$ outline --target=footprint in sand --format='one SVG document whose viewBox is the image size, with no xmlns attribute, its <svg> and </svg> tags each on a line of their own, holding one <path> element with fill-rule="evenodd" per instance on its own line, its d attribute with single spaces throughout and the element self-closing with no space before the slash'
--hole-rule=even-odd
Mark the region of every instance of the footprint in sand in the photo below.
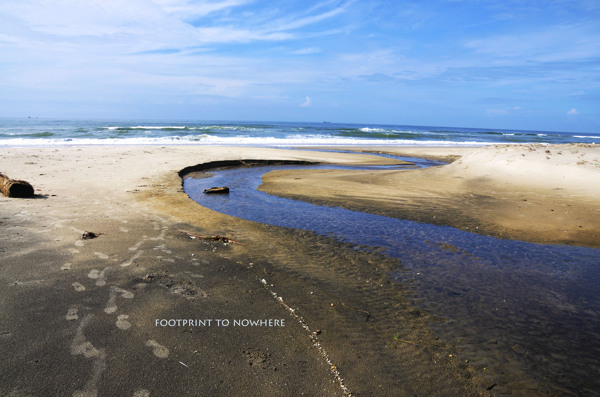
<svg viewBox="0 0 600 397">
<path fill-rule="evenodd" d="M 103 253 L 99 252 L 94 252 L 94 256 L 95 255 L 99 258 L 105 260 L 109 258 L 109 256 Z"/>
<path fill-rule="evenodd" d="M 137 258 L 138 258 L 142 255 L 144 251 L 142 250 L 135 253 L 132 258 L 125 262 L 124 262 L 119 266 L 124 267 L 130 266 Z"/>
<path fill-rule="evenodd" d="M 119 315 L 117 321 L 116 320 L 116 325 L 119 329 L 124 330 L 126 330 L 130 328 L 131 327 L 131 323 L 128 320 L 129 316 L 127 315 Z"/>
<path fill-rule="evenodd" d="M 167 249 L 166 244 L 162 244 L 157 246 L 156 246 L 152 249 L 155 250 L 159 250 L 165 253 L 170 254 L 172 253 L 172 251 Z"/>
<path fill-rule="evenodd" d="M 75 356 L 82 355 L 86 358 L 92 360 L 92 372 L 90 377 L 86 383 L 83 390 L 78 390 L 73 393 L 73 397 L 90 397 L 98 395 L 98 389 L 97 387 L 102 374 L 106 368 L 106 354 L 104 349 L 97 349 L 88 339 L 87 341 L 83 331 L 93 316 L 89 315 L 81 320 L 75 336 L 71 344 L 70 353 Z"/>
<path fill-rule="evenodd" d="M 146 346 L 151 347 L 154 355 L 160 358 L 167 358 L 169 354 L 169 350 L 165 347 L 157 343 L 157 342 L 153 340 L 149 340 L 147 341 L 146 342 Z"/>
<path fill-rule="evenodd" d="M 107 267 L 101 271 L 94 269 L 89 272 L 88 277 L 88 278 L 97 280 L 96 281 L 95 285 L 99 286 L 103 286 L 106 284 L 105 275 L 105 271 L 109 268 Z"/>
<path fill-rule="evenodd" d="M 154 237 L 148 238 L 148 240 L 155 241 L 166 240 L 166 229 L 162 229 L 160 235 L 156 237 Z"/>
<path fill-rule="evenodd" d="M 140 246 L 144 243 L 145 239 L 138 241 L 136 244 L 128 248 L 130 251 L 134 251 L 140 248 Z"/>
<path fill-rule="evenodd" d="M 73 307 L 71 308 L 69 308 L 67 313 L 65 316 L 66 320 L 71 321 L 77 320 L 79 318 L 78 313 L 78 309 Z"/>
<path fill-rule="evenodd" d="M 116 298 L 119 293 L 122 298 L 128 299 L 132 299 L 134 296 L 134 294 L 119 287 L 111 286 L 109 294 L 109 299 L 106 306 L 104 310 L 107 314 L 111 314 L 117 311 Z"/>
</svg>

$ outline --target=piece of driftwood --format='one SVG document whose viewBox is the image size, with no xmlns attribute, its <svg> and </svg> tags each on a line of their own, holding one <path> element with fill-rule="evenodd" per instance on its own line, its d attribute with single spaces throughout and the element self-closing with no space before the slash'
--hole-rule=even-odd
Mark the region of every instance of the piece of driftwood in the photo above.
<svg viewBox="0 0 600 397">
<path fill-rule="evenodd" d="M 239 242 L 231 239 L 227 237 L 216 235 L 211 236 L 199 235 L 194 233 L 181 230 L 179 231 L 186 234 L 187 234 L 190 238 L 195 239 L 211 241 L 215 241 L 215 242 L 219 241 L 225 243 L 227 243 L 242 244 Z"/>
<path fill-rule="evenodd" d="M 0 190 L 4 195 L 8 197 L 23 198 L 32 197 L 34 194 L 34 189 L 31 184 L 26 181 L 10 179 L 9 177 L 1 173 L 0 174 Z"/>
<path fill-rule="evenodd" d="M 229 187 L 212 187 L 204 190 L 204 193 L 207 194 L 229 194 Z"/>
<path fill-rule="evenodd" d="M 85 240 L 88 239 L 92 239 L 96 238 L 101 235 L 104 235 L 104 233 L 96 233 L 88 231 L 86 231 L 82 234 L 81 239 Z"/>
</svg>

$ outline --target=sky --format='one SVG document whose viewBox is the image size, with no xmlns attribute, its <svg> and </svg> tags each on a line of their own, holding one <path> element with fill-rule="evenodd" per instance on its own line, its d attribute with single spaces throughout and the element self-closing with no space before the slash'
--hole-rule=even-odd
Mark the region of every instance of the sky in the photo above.
<svg viewBox="0 0 600 397">
<path fill-rule="evenodd" d="M 0 5 L 0 117 L 26 117 L 289 121 L 309 121 L 496 128 L 600 133 L 600 2 L 596 0 L 437 0 L 433 1 L 363 0 L 1 0 Z"/>
</svg>

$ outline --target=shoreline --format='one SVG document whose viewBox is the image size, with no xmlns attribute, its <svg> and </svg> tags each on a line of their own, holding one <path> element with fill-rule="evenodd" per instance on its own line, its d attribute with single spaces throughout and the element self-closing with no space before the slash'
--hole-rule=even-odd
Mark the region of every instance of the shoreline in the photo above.
<svg viewBox="0 0 600 397">
<path fill-rule="evenodd" d="M 229 395 L 233 392 L 258 390 L 264 395 L 290 394 L 301 390 L 314 395 L 338 395 L 379 393 L 485 395 L 498 378 L 491 368 L 484 370 L 485 362 L 463 363 L 457 346 L 438 339 L 430 326 L 441 320 L 413 306 L 406 287 L 392 282 L 387 275 L 399 266 L 397 261 L 375 253 L 360 252 L 347 245 L 304 231 L 284 229 L 234 218 L 200 207 L 183 193 L 179 172 L 186 167 L 211 161 L 249 159 L 386 163 L 390 160 L 352 154 L 238 147 L 150 146 L 146 147 L 112 146 L 97 148 L 12 148 L 0 160 L 0 170 L 12 178 L 27 179 L 38 190 L 36 199 L 0 199 L 2 211 L 0 245 L 3 262 L 0 279 L 7 287 L 0 294 L 5 319 L 0 324 L 0 342 L 4 343 L 6 360 L 2 364 L 2 394 L 39 394 L 40 389 L 70 395 L 78 391 L 103 394 L 109 389 L 132 395 L 176 393 L 184 396 L 201 389 L 204 395 Z M 155 319 L 284 319 L 286 327 L 260 328 L 191 327 L 156 328 Z M 227 236 L 241 244 L 193 240 L 187 233 Z M 104 232 L 97 239 L 81 240 L 81 232 Z M 422 154 L 441 155 L 441 149 L 418 149 Z M 500 384 L 495 390 L 514 390 L 510 384 Z M 397 150 L 414 153 L 414 148 Z"/>
</svg>

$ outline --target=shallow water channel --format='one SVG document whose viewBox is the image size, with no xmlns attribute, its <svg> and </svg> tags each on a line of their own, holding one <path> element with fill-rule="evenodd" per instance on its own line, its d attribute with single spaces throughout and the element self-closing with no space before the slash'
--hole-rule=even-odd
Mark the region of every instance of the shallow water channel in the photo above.
<svg viewBox="0 0 600 397">
<path fill-rule="evenodd" d="M 448 320 L 438 327 L 439 334 L 448 341 L 458 341 L 466 357 L 475 357 L 499 371 L 497 392 L 501 394 L 524 395 L 600 395 L 600 250 L 582 247 L 546 245 L 499 239 L 470 233 L 453 228 L 430 225 L 272 196 L 257 190 L 263 174 L 275 169 L 318 168 L 371 169 L 375 167 L 350 167 L 326 165 L 308 166 L 284 166 L 280 165 L 214 169 L 207 171 L 208 176 L 200 179 L 185 178 L 184 189 L 189 196 L 203 206 L 228 215 L 277 226 L 310 230 L 365 249 L 373 249 L 400 260 L 403 267 L 389 275 L 395 280 L 411 287 L 416 304 Z M 228 186 L 231 190 L 230 195 L 205 195 L 202 190 L 212 186 Z M 421 159 L 397 158 L 415 162 L 417 167 L 440 164 Z"/>
</svg>

